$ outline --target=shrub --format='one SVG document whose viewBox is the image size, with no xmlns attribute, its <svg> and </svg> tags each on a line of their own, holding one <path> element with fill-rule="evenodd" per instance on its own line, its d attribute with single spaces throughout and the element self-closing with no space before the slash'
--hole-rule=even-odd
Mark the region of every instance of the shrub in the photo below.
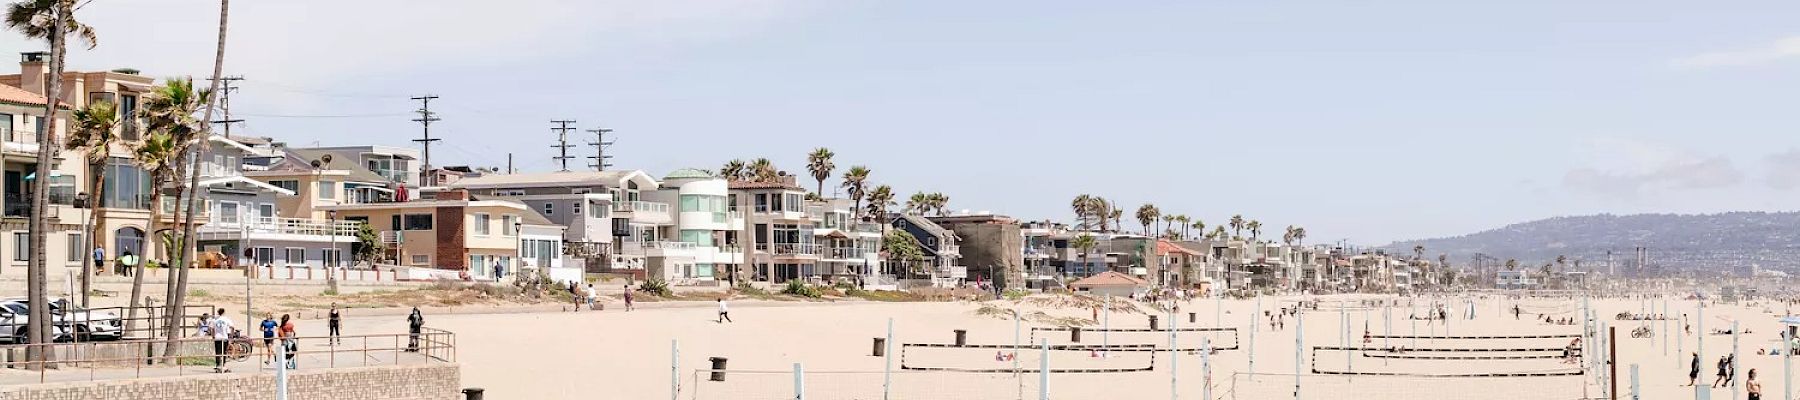
<svg viewBox="0 0 1800 400">
<path fill-rule="evenodd" d="M 672 291 L 667 282 L 660 279 L 653 278 L 646 281 L 639 285 L 638 291 L 662 297 L 668 297 L 672 295 Z"/>
<path fill-rule="evenodd" d="M 1016 288 L 1006 290 L 1001 294 L 1008 300 L 1017 301 L 1031 294 L 1028 290 Z"/>
<path fill-rule="evenodd" d="M 734 289 L 745 295 L 752 296 L 768 296 L 768 292 L 749 283 L 746 282 L 740 283 Z"/>
<path fill-rule="evenodd" d="M 857 289 L 857 286 L 853 282 L 843 281 L 839 281 L 835 283 L 834 282 L 833 287 L 840 290 L 846 290 Z"/>
<path fill-rule="evenodd" d="M 191 289 L 188 293 L 188 297 L 210 297 L 210 293 L 203 289 Z"/>
<path fill-rule="evenodd" d="M 817 298 L 823 295 L 817 288 L 807 285 L 802 280 L 790 280 L 782 291 L 783 294 L 799 296 L 811 298 Z"/>
<path fill-rule="evenodd" d="M 338 296 L 339 294 L 338 290 L 332 289 L 327 289 L 323 291 L 322 290 L 321 295 L 324 296 Z"/>
</svg>

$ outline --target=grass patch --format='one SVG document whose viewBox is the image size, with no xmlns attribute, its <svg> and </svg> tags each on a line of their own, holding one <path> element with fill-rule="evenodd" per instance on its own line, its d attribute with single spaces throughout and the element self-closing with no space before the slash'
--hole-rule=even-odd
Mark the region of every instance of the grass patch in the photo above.
<svg viewBox="0 0 1800 400">
<path fill-rule="evenodd" d="M 872 301 L 895 302 L 902 302 L 923 301 L 927 299 L 924 296 L 909 292 L 901 291 L 891 291 L 881 290 L 871 291 L 859 289 L 851 289 L 844 292 L 846 296 Z"/>
<path fill-rule="evenodd" d="M 188 293 L 188 297 L 208 297 L 212 295 L 209 292 L 203 289 L 191 289 Z"/>
</svg>

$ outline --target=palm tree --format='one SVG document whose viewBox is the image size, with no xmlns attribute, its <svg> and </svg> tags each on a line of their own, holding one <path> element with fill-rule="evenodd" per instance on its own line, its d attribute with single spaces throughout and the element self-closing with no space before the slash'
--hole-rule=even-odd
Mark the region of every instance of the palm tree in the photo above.
<svg viewBox="0 0 1800 400">
<path fill-rule="evenodd" d="M 210 81 L 210 86 L 206 91 L 198 93 L 195 105 L 204 104 L 204 112 L 199 120 L 197 131 L 201 134 L 194 141 L 198 142 L 199 152 L 193 155 L 189 162 L 189 174 L 187 187 L 193 188 L 195 192 L 187 198 L 185 218 L 181 235 L 179 239 L 181 255 L 178 263 L 180 275 L 171 310 L 182 310 L 185 304 L 189 274 L 189 261 L 195 257 L 198 243 L 194 240 L 196 227 L 195 216 L 198 212 L 200 189 L 199 183 L 201 160 L 200 154 L 205 154 L 210 146 L 210 128 L 216 104 L 211 94 L 218 92 L 223 72 L 223 58 L 225 53 L 229 10 L 229 0 L 221 0 L 218 34 L 215 50 L 215 58 Z M 180 329 L 174 329 L 170 335 L 166 355 L 173 356 L 177 350 L 175 344 Z M 335 294 L 338 290 L 338 283 L 334 274 L 327 274 L 329 290 Z M 252 310 L 245 310 L 246 316 Z M 177 199 L 180 199 L 178 186 Z M 179 315 L 173 311 L 170 315 Z"/>
<path fill-rule="evenodd" d="M 1180 239 L 1186 239 L 1188 234 L 1188 229 L 1191 218 L 1185 214 L 1181 214 L 1176 216 L 1174 220 L 1181 231 Z"/>
<path fill-rule="evenodd" d="M 1096 197 L 1088 194 L 1080 194 L 1073 199 L 1070 205 L 1073 212 L 1075 213 L 1081 229 L 1093 229 L 1091 222 L 1093 216 L 1097 215 L 1098 211 L 1095 207 L 1096 203 L 1095 201 Z"/>
<path fill-rule="evenodd" d="M 53 160 L 56 130 L 59 119 L 56 112 L 62 96 L 62 75 L 67 50 L 65 46 L 67 36 L 73 34 L 89 44 L 89 50 L 97 46 L 97 37 L 93 29 L 74 18 L 75 0 L 23 0 L 8 6 L 5 25 L 29 39 L 46 40 L 50 49 L 49 74 L 46 78 L 44 124 L 37 138 L 40 151 L 37 155 L 35 176 L 39 178 L 32 181 L 31 215 L 28 223 L 30 255 L 27 266 L 28 299 L 39 304 L 48 304 L 46 238 L 46 218 L 42 213 L 48 210 L 48 182 Z M 27 339 L 32 343 L 48 343 L 51 331 L 49 325 L 41 323 L 50 320 L 49 307 L 34 307 L 29 310 Z M 49 361 L 48 352 L 28 351 L 27 358 L 34 361 Z"/>
<path fill-rule="evenodd" d="M 1090 252 L 1097 244 L 1096 238 L 1090 234 L 1082 233 L 1071 240 L 1070 245 L 1079 250 L 1082 263 L 1082 269 L 1081 273 L 1085 273 L 1092 268 L 1088 265 Z"/>
<path fill-rule="evenodd" d="M 1245 226 L 1245 219 L 1240 215 L 1233 215 L 1228 222 L 1233 232 L 1233 237 L 1241 237 L 1241 231 Z"/>
<path fill-rule="evenodd" d="M 923 212 L 930 207 L 931 200 L 929 195 L 924 192 L 914 192 L 905 203 L 904 212 L 908 214 L 918 214 Z"/>
<path fill-rule="evenodd" d="M 152 205 L 146 232 L 156 232 L 156 225 L 160 222 L 163 209 L 160 205 L 163 192 L 160 188 L 164 183 L 170 181 L 174 165 L 180 157 L 180 149 L 173 136 L 163 131 L 149 131 L 140 143 L 132 149 L 135 160 L 139 167 L 150 175 L 153 186 L 150 200 Z M 150 258 L 147 251 L 145 261 L 138 262 L 133 273 L 133 279 L 129 309 L 124 330 L 131 333 L 134 329 L 143 293 L 143 275 Z"/>
<path fill-rule="evenodd" d="M 940 192 L 933 192 L 928 197 L 932 206 L 937 212 L 939 216 L 948 215 L 948 201 L 951 199 L 946 195 Z"/>
<path fill-rule="evenodd" d="M 866 194 L 866 182 L 871 172 L 871 170 L 864 166 L 853 166 L 843 174 L 841 186 L 846 189 L 846 191 L 853 201 L 853 209 L 862 209 L 862 201 Z"/>
<path fill-rule="evenodd" d="M 1285 228 L 1282 240 L 1285 245 L 1289 246 L 1293 246 L 1295 240 L 1294 236 L 1295 232 L 1295 226 L 1290 225 Z"/>
<path fill-rule="evenodd" d="M 754 182 L 769 183 L 779 182 L 780 178 L 780 172 L 775 168 L 770 160 L 766 158 L 758 158 L 749 165 L 749 170 Z"/>
<path fill-rule="evenodd" d="M 1194 232 L 1199 232 L 1203 235 L 1206 231 L 1206 225 L 1202 220 L 1194 219 L 1189 226 L 1193 229 Z"/>
<path fill-rule="evenodd" d="M 1252 242 L 1256 241 L 1259 236 L 1262 225 L 1260 221 L 1252 220 L 1245 224 L 1245 228 L 1249 230 L 1251 235 L 1251 240 Z"/>
<path fill-rule="evenodd" d="M 168 79 L 164 84 L 154 88 L 139 110 L 145 123 L 145 129 L 169 135 L 174 155 L 168 163 L 175 166 L 191 155 L 190 150 L 195 143 L 203 140 L 205 125 L 196 113 L 209 102 L 210 92 L 196 91 L 188 78 Z M 181 332 L 179 315 L 185 294 L 185 278 L 188 268 L 185 258 L 185 237 L 178 237 L 173 254 L 164 254 L 166 265 L 172 266 L 166 299 L 170 320 L 165 333 L 171 341 L 178 339 Z M 180 184 L 178 174 L 168 181 L 175 184 L 173 193 L 177 201 L 182 199 L 188 187 Z M 177 346 L 171 344 L 165 354 L 173 355 Z M 162 203 L 153 200 L 151 207 L 162 208 Z M 158 190 L 163 186 L 160 180 L 153 188 Z M 188 168 L 189 172 L 197 172 L 197 168 Z M 152 219 L 151 226 L 161 221 Z M 187 215 L 192 216 L 193 210 L 189 209 Z"/>
<path fill-rule="evenodd" d="M 1414 256 L 1414 260 L 1421 260 L 1425 249 L 1422 245 L 1415 245 L 1412 249 Z"/>
<path fill-rule="evenodd" d="M 106 225 L 105 214 L 99 212 L 99 205 L 105 197 L 105 164 L 110 157 L 111 149 L 119 141 L 116 129 L 120 121 L 115 104 L 101 99 L 89 103 L 86 108 L 72 112 L 72 128 L 65 147 L 71 150 L 85 151 L 91 173 L 88 208 L 93 227 L 86 234 L 92 244 L 91 248 L 100 248 L 104 243 L 100 233 Z M 92 253 L 82 249 L 83 255 L 80 305 L 87 308 L 93 267 Z"/>
<path fill-rule="evenodd" d="M 1176 221 L 1176 216 L 1171 214 L 1165 214 L 1161 216 L 1162 227 L 1158 230 L 1163 231 L 1164 237 L 1173 237 L 1174 228 L 1173 227 Z"/>
<path fill-rule="evenodd" d="M 827 148 L 821 147 L 812 151 L 808 156 L 808 160 L 807 169 L 818 183 L 818 189 L 817 193 L 820 198 L 824 198 L 823 185 L 824 181 L 830 177 L 835 167 L 832 160 L 835 154 Z"/>
<path fill-rule="evenodd" d="M 889 207 L 895 205 L 894 196 L 891 186 L 886 185 L 880 185 L 871 190 L 868 196 L 868 208 L 867 212 L 872 220 L 880 221 L 885 224 Z"/>
<path fill-rule="evenodd" d="M 1108 203 L 1107 209 L 1109 210 L 1109 215 L 1112 221 L 1112 225 L 1110 226 L 1117 228 L 1122 227 L 1122 209 L 1115 208 L 1113 204 Z"/>
<path fill-rule="evenodd" d="M 1307 235 L 1306 229 L 1303 227 L 1295 227 L 1294 237 L 1297 243 L 1303 246 L 1304 244 L 1304 240 Z"/>
<path fill-rule="evenodd" d="M 720 170 L 720 175 L 724 178 L 730 181 L 748 181 L 750 177 L 747 163 L 741 159 L 733 159 L 724 164 Z"/>
<path fill-rule="evenodd" d="M 1211 236 L 1215 239 L 1221 239 L 1226 238 L 1226 232 L 1224 226 L 1215 226 L 1215 229 Z"/>
<path fill-rule="evenodd" d="M 1143 227 L 1145 236 L 1153 234 L 1150 225 L 1156 221 L 1160 215 L 1160 211 L 1154 204 L 1144 204 L 1137 209 L 1135 216 Z"/>
</svg>

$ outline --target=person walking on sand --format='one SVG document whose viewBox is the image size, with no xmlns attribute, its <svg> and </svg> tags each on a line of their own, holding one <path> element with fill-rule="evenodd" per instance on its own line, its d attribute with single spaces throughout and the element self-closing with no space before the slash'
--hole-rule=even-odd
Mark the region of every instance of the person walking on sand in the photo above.
<svg viewBox="0 0 1800 400">
<path fill-rule="evenodd" d="M 1753 368 L 1747 372 L 1746 388 L 1748 395 L 1747 400 L 1761 400 L 1762 390 L 1761 383 L 1756 381 L 1757 374 L 1757 370 Z"/>
<path fill-rule="evenodd" d="M 716 299 L 717 305 L 718 323 L 733 322 L 729 316 L 728 306 L 724 298 Z"/>
<path fill-rule="evenodd" d="M 207 325 L 214 342 L 215 358 L 215 367 L 214 372 L 219 373 L 231 372 L 225 366 L 230 340 L 234 327 L 230 319 L 226 315 L 226 309 L 217 309 L 217 314 Z"/>
<path fill-rule="evenodd" d="M 335 345 L 341 343 L 341 312 L 336 302 L 332 303 L 328 318 L 328 325 L 331 344 Z"/>
<path fill-rule="evenodd" d="M 1715 382 L 1710 387 L 1716 388 L 1720 387 L 1723 382 L 1727 379 L 1728 369 L 1728 358 L 1723 356 L 1722 356 L 1717 363 L 1715 378 Z"/>
<path fill-rule="evenodd" d="M 590 282 L 587 286 L 587 290 L 586 299 L 587 306 L 591 311 L 595 307 L 597 300 L 597 290 Z"/>
<path fill-rule="evenodd" d="M 632 311 L 634 308 L 634 295 L 631 289 L 629 284 L 625 284 L 623 289 L 624 291 L 623 298 L 625 305 L 625 311 Z"/>
<path fill-rule="evenodd" d="M 1690 365 L 1690 371 L 1689 375 L 1690 381 L 1687 386 L 1691 387 L 1696 385 L 1697 379 L 1701 366 L 1701 362 L 1697 352 L 1692 354 L 1692 359 Z"/>
<path fill-rule="evenodd" d="M 424 319 L 421 312 L 417 307 L 413 307 L 411 312 L 407 318 L 409 327 L 409 343 L 406 352 L 418 352 L 420 334 L 424 323 Z"/>
</svg>

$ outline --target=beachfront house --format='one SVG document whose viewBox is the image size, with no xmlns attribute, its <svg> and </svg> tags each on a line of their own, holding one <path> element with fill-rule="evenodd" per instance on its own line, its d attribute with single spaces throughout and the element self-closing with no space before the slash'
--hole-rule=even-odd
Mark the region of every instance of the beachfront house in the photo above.
<svg viewBox="0 0 1800 400">
<path fill-rule="evenodd" d="M 817 269 L 822 256 L 814 231 L 820 221 L 809 217 L 805 190 L 795 184 L 793 176 L 782 176 L 780 180 L 773 182 L 743 181 L 732 180 L 728 183 L 731 193 L 751 205 L 747 218 L 751 228 L 751 251 L 746 260 L 751 266 L 749 276 L 752 280 L 774 283 L 781 283 L 794 279 L 819 276 Z"/>
<path fill-rule="evenodd" d="M 434 193 L 434 198 L 409 201 L 330 205 L 319 207 L 327 212 L 335 211 L 337 218 L 347 221 L 371 224 L 389 250 L 382 257 L 402 266 L 467 272 L 476 277 L 491 277 L 496 263 L 507 267 L 507 271 L 517 271 L 524 265 L 518 262 L 520 244 L 517 225 L 529 210 L 524 204 L 512 201 L 471 199 L 465 190 L 446 190 Z"/>
<path fill-rule="evenodd" d="M 503 199 L 521 202 L 550 221 L 567 228 L 563 244 L 572 261 L 589 273 L 615 272 L 643 275 L 647 256 L 639 247 L 623 246 L 618 243 L 657 241 L 660 228 L 674 225 L 674 217 L 667 203 L 645 201 L 645 193 L 657 191 L 657 183 L 650 175 L 638 170 L 613 170 L 609 171 L 567 171 L 540 173 L 491 174 L 463 178 L 449 184 L 450 188 L 466 190 L 482 199 Z"/>
<path fill-rule="evenodd" d="M 358 223 L 331 218 L 329 211 L 323 219 L 314 210 L 321 204 L 334 204 L 343 194 L 339 185 L 310 185 L 303 197 L 297 184 L 277 184 L 246 176 L 246 172 L 267 172 L 272 167 L 280 169 L 295 168 L 307 170 L 296 174 L 320 172 L 309 164 L 297 165 L 289 162 L 279 149 L 269 147 L 266 139 L 241 136 L 230 138 L 211 136 L 212 144 L 201 158 L 201 196 L 207 199 L 205 224 L 195 228 L 200 249 L 221 254 L 236 260 L 234 265 L 310 268 L 354 266 L 355 262 L 347 257 L 357 240 Z M 276 174 L 262 177 L 281 182 L 298 182 L 270 178 Z M 280 207 L 283 201 L 290 203 L 288 208 Z"/>
<path fill-rule="evenodd" d="M 925 260 L 907 271 L 895 271 L 902 274 L 902 286 L 917 286 L 950 287 L 961 283 L 967 276 L 967 268 L 960 263 L 961 257 L 959 239 L 954 232 L 939 225 L 921 216 L 905 213 L 890 213 L 891 227 L 900 232 L 911 236 L 916 240 L 925 256 Z"/>
</svg>

